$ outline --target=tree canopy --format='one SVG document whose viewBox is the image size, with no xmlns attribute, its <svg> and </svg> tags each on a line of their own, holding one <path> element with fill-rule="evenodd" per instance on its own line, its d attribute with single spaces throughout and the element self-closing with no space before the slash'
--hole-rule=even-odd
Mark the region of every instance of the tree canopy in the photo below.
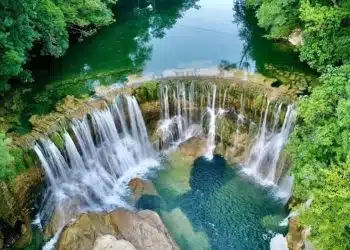
<svg viewBox="0 0 350 250">
<path fill-rule="evenodd" d="M 36 48 L 44 55 L 51 55 L 57 57 L 62 56 L 68 48 L 68 32 L 74 33 L 81 38 L 90 35 L 98 28 L 102 26 L 107 25 L 114 21 L 112 12 L 109 6 L 117 1 L 115 0 L 5 0 L 0 2 L 0 42 L 0 92 L 9 88 L 8 81 L 12 78 L 18 78 L 24 81 L 31 81 L 30 73 L 23 67 L 28 61 L 28 53 L 31 49 Z"/>
<path fill-rule="evenodd" d="M 293 174 L 295 178 L 293 195 L 300 200 L 313 199 L 313 204 L 301 217 L 301 222 L 305 225 L 311 226 L 313 242 L 321 249 L 348 249 L 350 241 L 350 128 L 350 64 L 337 68 L 328 68 L 326 73 L 321 78 L 323 85 L 315 88 L 310 97 L 303 98 L 298 105 L 299 122 L 296 126 L 288 148 L 293 158 Z"/>
<path fill-rule="evenodd" d="M 256 9 L 256 15 L 259 25 L 268 31 L 268 37 L 275 39 L 286 38 L 291 34 L 294 29 L 299 28 L 303 30 L 304 45 L 300 47 L 300 56 L 301 60 L 305 61 L 313 68 L 322 73 L 328 65 L 340 66 L 349 62 L 350 56 L 350 0 L 339 1 L 333 0 L 271 0 L 247 0 L 248 6 Z"/>
</svg>

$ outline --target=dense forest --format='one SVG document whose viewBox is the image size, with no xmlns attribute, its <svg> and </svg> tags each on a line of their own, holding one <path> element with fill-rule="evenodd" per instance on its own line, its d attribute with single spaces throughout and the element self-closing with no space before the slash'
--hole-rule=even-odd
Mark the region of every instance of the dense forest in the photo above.
<svg viewBox="0 0 350 250">
<path fill-rule="evenodd" d="M 303 201 L 312 198 L 312 206 L 301 215 L 301 222 L 306 226 L 310 226 L 312 231 L 312 241 L 318 249 L 350 249 L 350 140 L 350 118 L 349 114 L 350 104 L 350 0 L 287 0 L 246 0 L 247 5 L 256 11 L 256 15 L 259 25 L 267 30 L 269 39 L 286 39 L 296 29 L 302 29 L 303 43 L 299 48 L 300 60 L 304 61 L 321 74 L 321 85 L 313 89 L 311 95 L 307 97 L 302 97 L 298 104 L 298 122 L 288 147 L 293 159 L 293 165 L 292 172 L 295 179 L 293 195 L 296 200 Z"/>
<path fill-rule="evenodd" d="M 8 83 L 10 79 L 19 79 L 23 81 L 32 81 L 30 72 L 23 67 L 29 60 L 29 51 L 34 51 L 38 54 L 59 57 L 63 55 L 69 46 L 69 34 L 81 39 L 94 33 L 99 27 L 107 25 L 114 21 L 113 13 L 110 8 L 117 0 L 86 0 L 82 1 L 70 0 L 19 0 L 5 0 L 0 2 L 0 66 L 0 92 L 9 88 Z"/>
</svg>

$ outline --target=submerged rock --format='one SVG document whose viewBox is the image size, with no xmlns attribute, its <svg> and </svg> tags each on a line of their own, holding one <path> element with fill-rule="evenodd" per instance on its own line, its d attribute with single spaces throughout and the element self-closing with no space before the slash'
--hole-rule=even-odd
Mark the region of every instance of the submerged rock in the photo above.
<svg viewBox="0 0 350 250">
<path fill-rule="evenodd" d="M 143 180 L 139 178 L 134 178 L 136 179 L 132 179 L 129 183 L 129 186 L 133 194 L 132 198 L 134 203 L 135 203 L 144 195 L 157 196 L 159 195 L 156 189 L 151 181 L 147 180 Z"/>
<path fill-rule="evenodd" d="M 189 248 L 187 249 L 199 249 L 203 250 L 210 249 L 210 245 L 208 237 L 204 231 L 200 231 L 196 232 L 191 222 L 186 215 L 180 208 L 176 208 L 169 212 L 165 211 L 161 212 L 162 219 L 167 226 L 170 231 L 177 242 L 181 242 Z"/>
<path fill-rule="evenodd" d="M 73 223 L 65 228 L 59 240 L 57 248 L 59 250 L 67 250 L 71 249 L 78 250 L 101 249 L 105 246 L 116 240 L 127 240 L 130 244 L 122 242 L 117 243 L 130 247 L 127 249 L 133 249 L 132 246 L 137 249 L 153 250 L 164 249 L 179 249 L 175 242 L 174 242 L 159 216 L 155 212 L 148 210 L 144 210 L 137 212 L 133 212 L 121 209 L 119 209 L 109 213 L 90 213 L 82 215 Z M 101 242 L 101 237 L 98 241 L 99 236 L 109 235 L 114 237 L 116 239 L 106 238 Z"/>
</svg>

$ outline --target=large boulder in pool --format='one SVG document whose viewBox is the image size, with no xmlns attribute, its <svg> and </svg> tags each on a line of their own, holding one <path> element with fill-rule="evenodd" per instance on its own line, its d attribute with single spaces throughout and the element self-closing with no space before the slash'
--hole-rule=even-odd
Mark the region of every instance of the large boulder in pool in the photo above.
<svg viewBox="0 0 350 250">
<path fill-rule="evenodd" d="M 109 243 L 107 242 L 101 243 L 101 239 L 98 241 L 99 236 L 108 235 L 114 236 L 116 240 L 124 240 L 129 242 L 128 246 L 131 249 L 130 243 L 134 248 L 142 250 L 159 250 L 157 249 L 168 250 L 179 249 L 177 245 L 172 238 L 157 213 L 149 210 L 144 210 L 136 212 L 120 209 L 118 209 L 110 213 L 90 213 L 82 215 L 73 223 L 65 228 L 59 240 L 57 247 L 58 250 L 90 250 L 94 249 L 94 247 Z M 101 250 L 105 248 L 97 248 Z"/>
<path fill-rule="evenodd" d="M 159 195 L 156 189 L 153 184 L 150 180 L 143 180 L 139 178 L 133 178 L 129 183 L 129 187 L 131 190 L 133 194 L 133 196 L 132 198 L 135 203 L 144 195 L 148 195 L 157 196 Z"/>
<path fill-rule="evenodd" d="M 117 240 L 117 238 L 111 235 L 102 235 L 104 236 L 99 236 L 96 240 L 94 245 L 93 250 L 136 250 L 136 248 L 129 242 L 125 240 Z"/>
<path fill-rule="evenodd" d="M 206 149 L 206 145 L 207 141 L 205 138 L 201 137 L 193 137 L 188 140 L 180 144 L 179 149 L 184 156 L 197 158 L 205 154 Z"/>
</svg>

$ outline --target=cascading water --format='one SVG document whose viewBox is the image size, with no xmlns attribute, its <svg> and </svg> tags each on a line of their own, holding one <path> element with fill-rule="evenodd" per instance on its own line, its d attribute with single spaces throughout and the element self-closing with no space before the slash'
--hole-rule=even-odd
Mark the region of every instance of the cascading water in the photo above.
<svg viewBox="0 0 350 250">
<path fill-rule="evenodd" d="M 275 108 L 273 118 L 273 125 L 270 131 L 268 127 L 268 116 L 270 105 L 268 101 L 266 108 L 262 124 L 260 128 L 254 144 L 253 144 L 245 171 L 249 174 L 253 175 L 259 182 L 265 185 L 273 185 L 280 184 L 283 189 L 286 190 L 290 188 L 292 183 L 291 177 L 285 176 L 277 173 L 280 154 L 288 140 L 288 138 L 292 130 L 296 117 L 296 109 L 294 104 L 288 105 L 283 124 L 280 130 L 277 129 L 282 106 L 281 104 Z"/>
<path fill-rule="evenodd" d="M 216 91 L 216 85 L 213 86 L 213 91 L 212 102 L 211 107 L 208 107 L 207 109 L 210 117 L 209 124 L 208 136 L 207 143 L 207 148 L 205 156 L 209 159 L 211 160 L 213 157 L 213 153 L 215 149 L 216 145 L 215 143 L 216 127 L 216 116 L 215 111 Z M 210 104 L 210 95 L 208 95 L 208 104 Z"/>
<path fill-rule="evenodd" d="M 106 211 L 120 207 L 127 207 L 131 208 L 126 197 L 127 185 L 131 178 L 144 175 L 149 169 L 159 165 L 154 152 L 149 142 L 146 127 L 135 97 L 117 97 L 115 102 L 110 108 L 100 111 L 95 111 L 81 120 L 76 119 L 72 121 L 71 128 L 72 133 L 63 132 L 62 137 L 64 144 L 64 148 L 60 149 L 49 139 L 42 139 L 33 147 L 40 159 L 47 176 L 47 191 L 44 197 L 40 216 L 42 220 L 48 221 L 53 211 L 60 217 L 59 227 L 62 227 L 78 214 L 87 211 Z"/>
<path fill-rule="evenodd" d="M 212 158 L 213 152 L 215 148 L 215 123 L 217 114 L 223 113 L 221 108 L 217 109 L 216 104 L 218 101 L 216 97 L 217 87 L 215 84 L 211 85 L 198 86 L 193 82 L 187 84 L 180 82 L 173 85 L 161 85 L 160 92 L 161 114 L 162 120 L 161 120 L 157 130 L 160 140 L 158 147 L 160 149 L 165 149 L 175 147 L 180 143 L 194 136 L 200 135 L 203 131 L 203 127 L 208 127 L 208 132 L 207 149 L 205 154 L 208 158 Z M 226 88 L 223 104 L 225 106 L 227 90 Z M 221 101 L 219 101 L 219 108 L 221 105 Z M 208 120 L 208 124 L 203 124 Z"/>
<path fill-rule="evenodd" d="M 255 178 L 260 183 L 264 185 L 279 185 L 278 197 L 289 197 L 291 187 L 293 182 L 292 177 L 286 175 L 285 169 L 278 169 L 280 155 L 285 145 L 292 130 L 296 115 L 295 104 L 285 105 L 281 103 L 274 103 L 274 109 L 268 99 L 265 103 L 265 111 L 261 113 L 261 122 L 256 136 L 256 124 L 254 120 L 257 115 L 257 110 L 245 110 L 249 101 L 244 93 L 241 92 L 239 101 L 233 100 L 228 98 L 228 94 L 229 86 L 218 88 L 215 84 L 200 86 L 193 83 L 187 85 L 181 82 L 179 82 L 174 85 L 161 85 L 160 92 L 161 111 L 162 119 L 158 128 L 158 134 L 160 134 L 160 149 L 166 149 L 173 145 L 177 145 L 193 136 L 201 135 L 206 130 L 207 141 L 206 150 L 204 156 L 211 160 L 216 147 L 215 140 L 217 130 L 216 120 L 227 115 L 235 120 L 236 131 L 233 136 L 232 147 L 229 148 L 231 154 L 239 153 L 241 149 L 241 130 L 246 130 L 248 125 L 249 135 L 254 141 L 250 151 L 245 153 L 249 156 L 244 171 Z M 288 105 L 283 124 L 281 126 L 281 114 L 285 112 L 285 106 Z M 229 104 L 234 102 L 239 103 L 237 110 Z"/>
</svg>

